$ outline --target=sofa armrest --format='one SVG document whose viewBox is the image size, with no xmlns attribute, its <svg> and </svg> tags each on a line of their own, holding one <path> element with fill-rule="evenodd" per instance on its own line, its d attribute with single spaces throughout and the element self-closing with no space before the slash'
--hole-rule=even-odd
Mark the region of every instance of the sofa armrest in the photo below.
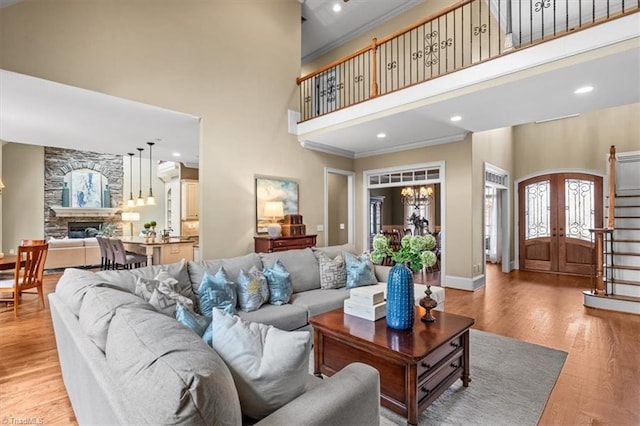
<svg viewBox="0 0 640 426">
<path fill-rule="evenodd" d="M 360 363 L 352 363 L 331 377 L 323 379 L 320 384 L 290 402 L 256 424 L 260 426 L 294 424 L 309 426 L 325 426 L 354 424 L 379 425 L 380 419 L 380 395 L 379 374 L 377 370 L 370 366 Z"/>
</svg>

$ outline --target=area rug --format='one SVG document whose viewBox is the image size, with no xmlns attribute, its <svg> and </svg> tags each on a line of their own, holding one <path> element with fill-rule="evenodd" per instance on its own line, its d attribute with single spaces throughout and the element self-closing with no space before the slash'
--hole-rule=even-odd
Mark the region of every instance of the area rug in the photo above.
<svg viewBox="0 0 640 426">
<path fill-rule="evenodd" d="M 536 425 L 559 375 L 567 356 L 566 352 L 528 343 L 482 331 L 471 329 L 470 334 L 470 373 L 472 380 L 468 388 L 464 388 L 460 379 L 444 393 L 422 413 L 419 419 L 419 426 L 442 425 L 470 425 L 489 426 Z M 381 407 L 381 426 L 406 425 L 406 419 L 383 407 Z"/>
</svg>

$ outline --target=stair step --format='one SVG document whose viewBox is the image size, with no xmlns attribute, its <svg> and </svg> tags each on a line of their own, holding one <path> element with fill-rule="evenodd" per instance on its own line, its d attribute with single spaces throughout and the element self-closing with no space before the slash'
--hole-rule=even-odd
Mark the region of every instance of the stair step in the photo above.
<svg viewBox="0 0 640 426">
<path fill-rule="evenodd" d="M 584 306 L 588 307 L 635 314 L 640 316 L 640 297 L 612 295 L 594 294 L 590 291 L 583 291 Z"/>
</svg>

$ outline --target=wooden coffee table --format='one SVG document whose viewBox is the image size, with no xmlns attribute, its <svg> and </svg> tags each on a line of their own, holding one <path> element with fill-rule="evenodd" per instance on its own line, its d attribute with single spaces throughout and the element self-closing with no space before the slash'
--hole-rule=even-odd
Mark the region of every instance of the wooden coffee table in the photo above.
<svg viewBox="0 0 640 426">
<path fill-rule="evenodd" d="M 314 329 L 314 375 L 324 374 L 330 376 L 352 362 L 362 362 L 375 368 L 380 372 L 381 401 L 382 405 L 407 418 L 408 424 L 417 425 L 419 414 L 459 378 L 466 388 L 470 382 L 469 367 L 469 329 L 474 323 L 474 319 L 438 311 L 431 311 L 437 320 L 433 323 L 424 323 L 419 320 L 424 313 L 423 307 L 415 307 L 415 322 L 412 330 L 400 331 L 388 328 L 385 317 L 375 322 L 345 314 L 339 309 L 311 317 L 310 322 Z"/>
</svg>

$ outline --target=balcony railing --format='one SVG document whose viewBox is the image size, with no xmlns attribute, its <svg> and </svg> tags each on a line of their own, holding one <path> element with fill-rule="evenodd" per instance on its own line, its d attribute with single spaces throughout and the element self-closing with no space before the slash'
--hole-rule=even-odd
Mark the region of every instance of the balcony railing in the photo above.
<svg viewBox="0 0 640 426">
<path fill-rule="evenodd" d="M 373 39 L 371 44 L 297 80 L 300 87 L 300 100 L 301 122 L 347 107 L 487 61 L 517 50 L 548 41 L 552 39 L 639 11 L 640 0 L 464 0 L 411 26 L 381 39 Z"/>
</svg>

